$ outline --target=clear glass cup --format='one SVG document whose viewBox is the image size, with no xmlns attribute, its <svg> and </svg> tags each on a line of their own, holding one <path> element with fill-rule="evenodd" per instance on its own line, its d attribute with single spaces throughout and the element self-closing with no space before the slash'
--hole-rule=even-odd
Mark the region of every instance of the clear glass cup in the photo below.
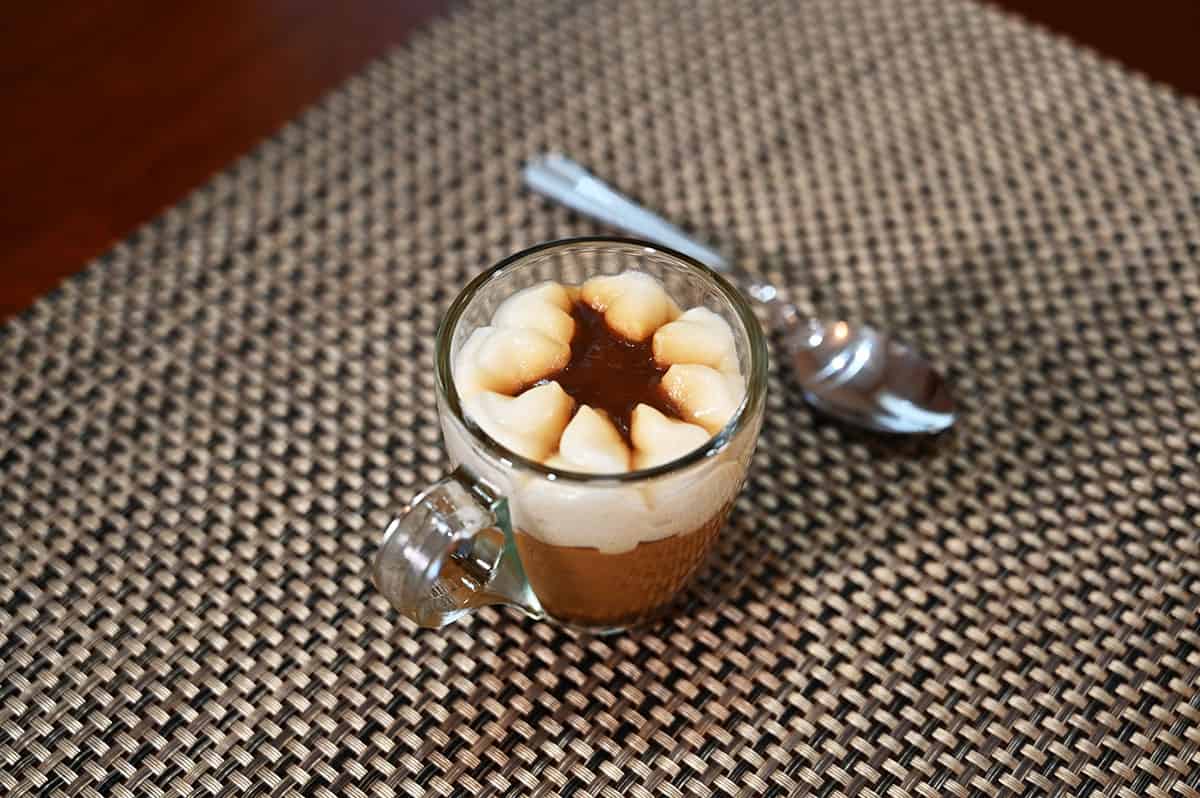
<svg viewBox="0 0 1200 798">
<path fill-rule="evenodd" d="M 761 425 L 766 389 L 767 355 L 763 334 L 746 300 L 719 275 L 687 256 L 645 242 L 616 238 L 580 238 L 542 244 L 509 257 L 473 280 L 454 301 L 438 331 L 436 358 L 437 403 L 445 443 L 454 471 L 422 492 L 388 525 L 374 563 L 374 582 L 395 608 L 419 625 L 438 629 L 479 606 L 509 604 L 536 618 L 547 618 L 594 633 L 617 631 L 657 615 L 678 594 L 704 562 L 743 482 Z M 463 412 L 451 368 L 460 347 L 474 330 L 489 323 L 498 305 L 515 292 L 547 280 L 576 285 L 593 276 L 635 269 L 656 276 L 681 308 L 703 306 L 721 315 L 731 327 L 746 389 L 742 404 L 725 427 L 703 447 L 655 468 L 613 475 L 561 471 L 522 457 L 488 436 Z M 630 535 L 640 541 L 628 548 Z"/>
</svg>

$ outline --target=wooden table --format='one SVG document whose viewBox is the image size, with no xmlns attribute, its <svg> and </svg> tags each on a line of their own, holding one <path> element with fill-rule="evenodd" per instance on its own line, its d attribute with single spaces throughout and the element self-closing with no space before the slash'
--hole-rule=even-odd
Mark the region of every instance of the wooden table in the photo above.
<svg viewBox="0 0 1200 798">
<path fill-rule="evenodd" d="M 169 206 L 364 64 L 400 42 L 416 27 L 447 8 L 446 0 L 225 0 L 200 3 L 159 3 L 146 0 L 47 0 L 10 6 L 0 36 L 0 88 L 10 107 L 0 134 L 0 172 L 7 200 L 0 218 L 0 319 L 11 316 L 165 207 Z M 1192 0 L 1150 0 L 1136 5 L 1102 0 L 1002 0 L 1002 5 L 1051 26 L 1186 92 L 1200 96 L 1200 70 L 1195 69 L 1193 44 L 1200 27 L 1200 4 Z"/>
</svg>

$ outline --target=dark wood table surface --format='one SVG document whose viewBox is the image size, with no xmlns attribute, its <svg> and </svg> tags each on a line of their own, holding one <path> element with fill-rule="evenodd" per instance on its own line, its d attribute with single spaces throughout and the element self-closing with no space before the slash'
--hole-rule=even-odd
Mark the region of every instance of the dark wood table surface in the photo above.
<svg viewBox="0 0 1200 798">
<path fill-rule="evenodd" d="M 0 320 L 13 315 L 164 208 L 168 207 L 363 65 L 405 39 L 418 26 L 450 6 L 446 0 L 215 0 L 201 3 L 164 3 L 145 0 L 45 0 L 8 6 L 0 33 L 0 87 L 9 109 L 0 132 L 0 172 L 6 200 L 0 219 Z M 1200 29 L 1200 0 L 1146 0 L 1135 4 L 1102 0 L 1000 0 L 1000 4 L 1092 47 L 1186 93 L 1200 96 L 1200 76 L 1194 49 Z"/>
</svg>

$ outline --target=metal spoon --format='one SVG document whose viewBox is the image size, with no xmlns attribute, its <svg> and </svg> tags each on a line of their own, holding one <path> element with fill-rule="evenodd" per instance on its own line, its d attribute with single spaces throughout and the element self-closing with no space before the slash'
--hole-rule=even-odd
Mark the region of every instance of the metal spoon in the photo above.
<svg viewBox="0 0 1200 798">
<path fill-rule="evenodd" d="M 638 237 L 681 252 L 728 276 L 745 294 L 765 306 L 773 324 L 783 331 L 786 351 L 806 400 L 816 409 L 850 423 L 877 431 L 906 434 L 941 432 L 953 424 L 957 416 L 947 383 L 924 358 L 903 344 L 867 326 L 854 327 L 843 321 L 825 322 L 805 317 L 795 305 L 782 300 L 776 287 L 742 269 L 712 249 L 686 235 L 683 231 L 622 195 L 563 155 L 549 154 L 531 160 L 523 171 L 528 186 L 579 212 Z"/>
</svg>

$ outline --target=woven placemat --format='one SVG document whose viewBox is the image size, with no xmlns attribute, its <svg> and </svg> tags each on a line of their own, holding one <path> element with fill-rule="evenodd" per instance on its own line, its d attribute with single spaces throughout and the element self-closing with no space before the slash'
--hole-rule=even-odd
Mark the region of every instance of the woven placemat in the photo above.
<svg viewBox="0 0 1200 798">
<path fill-rule="evenodd" d="M 481 2 L 458 10 L 358 76 L 237 164 L 0 330 L 0 793 L 55 796 L 315 795 L 844 796 L 1200 796 L 1200 106 L 1000 12 L 956 0 L 585 2 Z M 458 288 L 491 262 L 532 242 L 598 229 L 520 188 L 519 164 L 550 148 L 565 151 L 634 196 L 741 255 L 829 316 L 870 319 L 932 354 L 956 384 L 964 416 L 953 435 L 927 446 L 875 441 L 813 416 L 777 366 L 755 469 L 714 562 L 670 621 L 613 638 L 589 639 L 492 609 L 441 632 L 419 631 L 393 613 L 369 582 L 369 561 L 388 516 L 445 467 L 433 405 L 434 326 Z"/>
</svg>

